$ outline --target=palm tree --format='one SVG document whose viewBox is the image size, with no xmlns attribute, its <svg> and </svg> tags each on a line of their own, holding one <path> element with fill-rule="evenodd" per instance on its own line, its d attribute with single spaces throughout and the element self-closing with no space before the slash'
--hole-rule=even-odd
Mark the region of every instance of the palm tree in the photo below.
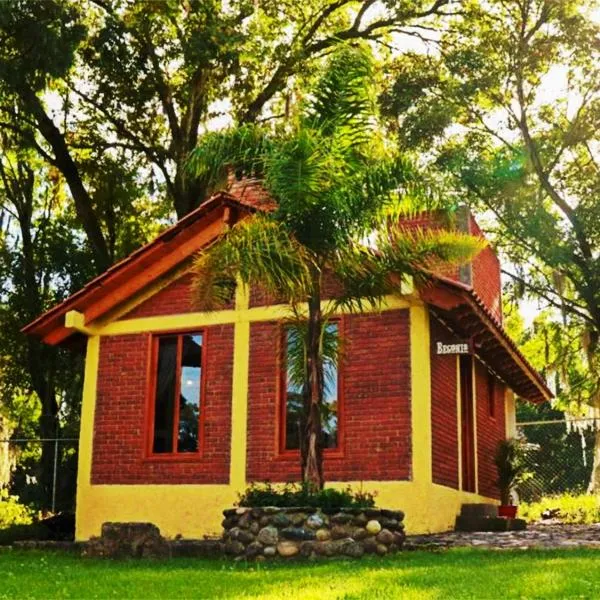
<svg viewBox="0 0 600 600">
<path fill-rule="evenodd" d="M 237 222 L 216 243 L 200 254 L 195 263 L 198 305 L 205 310 L 217 310 L 230 300 L 237 281 L 250 285 L 259 285 L 269 293 L 287 300 L 291 307 L 290 324 L 298 333 L 293 372 L 303 396 L 303 432 L 300 445 L 302 481 L 319 490 L 324 484 L 322 462 L 322 412 L 325 365 L 337 346 L 328 340 L 327 325 L 330 316 L 342 307 L 355 312 L 379 306 L 386 294 L 398 293 L 404 276 L 426 279 L 428 271 L 441 265 L 466 263 L 483 247 L 480 240 L 467 235 L 445 231 L 410 231 L 402 226 L 401 218 L 423 208 L 435 208 L 442 203 L 434 198 L 408 159 L 392 154 L 378 132 L 373 89 L 373 62 L 369 51 L 361 47 L 345 47 L 331 57 L 321 79 L 292 122 L 279 131 L 249 125 L 205 136 L 190 158 L 190 169 L 215 189 L 224 185 L 230 173 L 259 179 L 277 204 L 277 210 Z M 324 276 L 335 278 L 343 290 L 340 296 L 323 305 L 322 294 Z"/>
</svg>

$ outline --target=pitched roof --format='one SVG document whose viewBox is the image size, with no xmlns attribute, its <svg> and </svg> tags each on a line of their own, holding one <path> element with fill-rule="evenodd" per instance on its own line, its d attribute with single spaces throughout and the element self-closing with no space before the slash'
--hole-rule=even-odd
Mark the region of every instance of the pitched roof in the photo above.
<svg viewBox="0 0 600 600">
<path fill-rule="evenodd" d="M 76 332 L 72 329 L 65 327 L 65 314 L 73 309 L 84 314 L 86 324 L 108 313 L 154 280 L 176 267 L 198 250 L 218 237 L 227 226 L 239 218 L 242 213 L 250 213 L 263 208 L 255 199 L 247 197 L 236 197 L 226 192 L 218 192 L 194 210 L 158 236 L 92 280 L 80 290 L 46 312 L 23 328 L 22 332 L 35 336 L 52 345 L 60 344 Z"/>
<path fill-rule="evenodd" d="M 430 307 L 431 312 L 457 336 L 472 340 L 476 355 L 503 379 L 520 397 L 536 402 L 552 399 L 553 394 L 541 376 L 523 355 L 495 315 L 470 286 L 455 280 L 440 276 L 434 276 L 432 283 L 424 287 L 420 292 L 423 299 Z"/>
</svg>

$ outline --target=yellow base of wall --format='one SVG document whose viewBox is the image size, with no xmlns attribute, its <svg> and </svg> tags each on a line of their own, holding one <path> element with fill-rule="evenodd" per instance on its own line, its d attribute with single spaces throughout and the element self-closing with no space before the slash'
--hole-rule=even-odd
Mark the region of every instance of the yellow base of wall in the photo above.
<svg viewBox="0 0 600 600">
<path fill-rule="evenodd" d="M 151 522 L 158 526 L 164 536 L 171 538 L 180 535 L 186 538 L 200 538 L 205 535 L 221 535 L 222 509 L 232 507 L 237 497 L 237 490 L 227 485 L 100 485 L 80 487 L 78 496 L 76 539 L 83 541 L 100 534 L 102 523 L 109 521 L 124 522 Z M 410 481 L 396 482 L 355 482 L 350 484 L 355 489 L 361 488 L 365 491 L 377 492 L 376 502 L 381 508 L 400 509 L 406 513 L 405 522 L 407 534 L 418 534 L 451 530 L 462 503 L 496 502 L 473 493 L 462 492 L 434 484 L 422 486 Z M 345 488 L 349 482 L 329 484 L 332 487 Z"/>
</svg>

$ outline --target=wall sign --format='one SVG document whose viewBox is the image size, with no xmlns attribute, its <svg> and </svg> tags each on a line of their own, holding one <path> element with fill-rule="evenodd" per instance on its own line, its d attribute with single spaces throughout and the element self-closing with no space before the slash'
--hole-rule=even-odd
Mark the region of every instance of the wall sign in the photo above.
<svg viewBox="0 0 600 600">
<path fill-rule="evenodd" d="M 437 355 L 458 354 L 471 354 L 471 344 L 469 341 L 452 343 L 448 343 L 437 341 L 435 346 Z"/>
</svg>

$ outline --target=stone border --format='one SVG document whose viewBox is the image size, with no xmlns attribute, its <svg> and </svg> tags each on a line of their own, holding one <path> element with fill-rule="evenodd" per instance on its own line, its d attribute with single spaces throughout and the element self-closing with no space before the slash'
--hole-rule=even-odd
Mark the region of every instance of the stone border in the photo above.
<svg viewBox="0 0 600 600">
<path fill-rule="evenodd" d="M 313 559 L 340 556 L 358 558 L 367 553 L 382 555 L 395 552 L 401 549 L 405 539 L 403 519 L 405 513 L 383 509 L 320 509 L 308 507 L 292 507 L 288 508 L 272 507 L 241 507 L 223 510 L 223 550 L 228 556 L 257 560 L 264 560 L 277 557 L 284 558 L 304 557 Z"/>
</svg>

